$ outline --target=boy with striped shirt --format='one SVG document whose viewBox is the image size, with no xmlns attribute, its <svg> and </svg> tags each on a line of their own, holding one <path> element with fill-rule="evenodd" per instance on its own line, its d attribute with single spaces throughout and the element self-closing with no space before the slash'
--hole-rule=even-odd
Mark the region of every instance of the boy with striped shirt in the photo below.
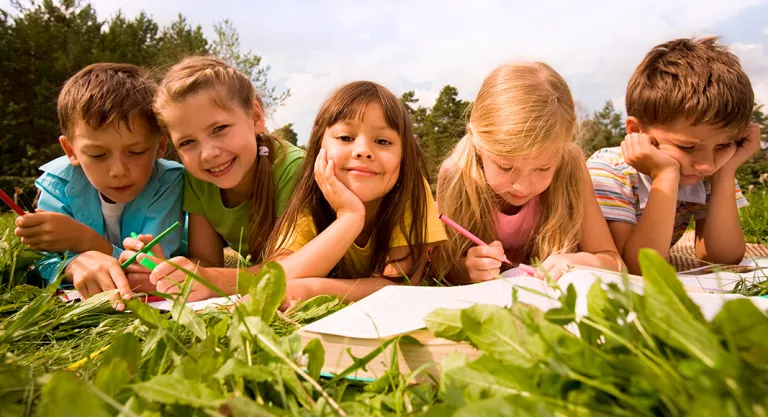
<svg viewBox="0 0 768 417">
<path fill-rule="evenodd" d="M 619 251 L 631 273 L 639 273 L 638 252 L 641 248 L 651 248 L 668 258 L 669 249 L 684 233 L 692 218 L 696 221 L 695 253 L 698 259 L 714 263 L 739 263 L 744 256 L 745 244 L 737 209 L 748 205 L 735 179 L 736 170 L 760 148 L 760 130 L 757 124 L 751 123 L 754 95 L 750 82 L 735 56 L 713 38 L 697 39 L 677 39 L 657 46 L 648 53 L 631 78 L 626 92 L 626 136 L 620 147 L 598 150 L 588 161 L 595 193 Z"/>
</svg>

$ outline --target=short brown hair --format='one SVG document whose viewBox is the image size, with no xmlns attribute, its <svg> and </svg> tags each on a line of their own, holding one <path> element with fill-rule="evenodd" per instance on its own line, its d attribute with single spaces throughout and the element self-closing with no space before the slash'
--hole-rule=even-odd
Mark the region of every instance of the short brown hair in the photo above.
<svg viewBox="0 0 768 417">
<path fill-rule="evenodd" d="M 626 93 L 626 106 L 627 116 L 636 117 L 642 126 L 648 127 L 682 121 L 692 125 L 708 125 L 727 130 L 740 131 L 748 126 L 751 118 L 754 100 L 754 94 L 749 78 L 743 70 L 737 57 L 724 46 L 718 43 L 717 36 L 697 39 L 677 39 L 656 46 L 647 54 L 630 79 Z"/>
<path fill-rule="evenodd" d="M 57 111 L 61 130 L 65 136 L 72 136 L 74 127 L 77 122 L 83 122 L 91 128 L 96 129 L 115 123 L 124 123 L 130 131 L 132 118 L 137 117 L 147 123 L 151 132 L 159 132 L 158 123 L 152 109 L 152 102 L 158 85 L 151 80 L 146 70 L 136 65 L 116 63 L 96 63 L 82 69 L 66 81 L 58 97 L 57 104 Z"/>
</svg>

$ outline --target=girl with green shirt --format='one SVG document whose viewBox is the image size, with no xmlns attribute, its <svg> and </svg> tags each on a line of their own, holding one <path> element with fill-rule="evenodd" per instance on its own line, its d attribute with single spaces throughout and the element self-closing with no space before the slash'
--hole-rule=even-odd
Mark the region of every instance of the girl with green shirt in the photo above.
<svg viewBox="0 0 768 417">
<path fill-rule="evenodd" d="M 227 293 L 235 293 L 237 274 L 236 269 L 224 269 L 224 242 L 254 263 L 261 262 L 267 239 L 293 191 L 298 170 L 304 158 L 304 151 L 265 132 L 264 114 L 261 101 L 249 79 L 233 68 L 218 59 L 207 57 L 190 57 L 173 66 L 162 81 L 154 102 L 155 112 L 173 143 L 186 170 L 183 203 L 183 209 L 189 213 L 189 258 L 177 257 L 170 260 L 185 269 L 193 270 Z M 159 292 L 178 292 L 177 282 L 183 282 L 185 275 L 167 263 L 162 263 L 148 276 Z M 196 282 L 189 297 L 189 301 L 209 298 L 213 292 Z M 152 236 L 139 236 L 138 240 L 126 239 L 126 248 L 139 249 L 150 240 Z M 127 273 L 150 274 L 148 270 L 135 263 Z M 154 249 L 152 254 L 162 258 L 162 251 Z"/>
</svg>

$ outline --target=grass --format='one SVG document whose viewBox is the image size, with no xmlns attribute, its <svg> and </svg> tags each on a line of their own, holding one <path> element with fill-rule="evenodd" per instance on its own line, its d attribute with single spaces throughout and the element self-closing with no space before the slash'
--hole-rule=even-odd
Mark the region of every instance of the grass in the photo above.
<svg viewBox="0 0 768 417">
<path fill-rule="evenodd" d="M 741 223 L 747 243 L 764 244 L 768 244 L 768 189 L 761 187 L 745 195 L 751 205 L 741 209 L 740 214 Z"/>
</svg>

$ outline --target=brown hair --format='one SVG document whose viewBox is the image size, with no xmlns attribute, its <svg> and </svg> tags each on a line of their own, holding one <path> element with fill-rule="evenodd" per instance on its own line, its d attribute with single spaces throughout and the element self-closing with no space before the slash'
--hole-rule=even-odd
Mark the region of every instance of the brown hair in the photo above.
<svg viewBox="0 0 768 417">
<path fill-rule="evenodd" d="M 57 112 L 61 130 L 64 135 L 72 138 L 74 125 L 81 121 L 94 130 L 110 125 L 123 123 L 130 131 L 132 120 L 137 117 L 146 122 L 151 132 L 156 133 L 160 131 L 156 117 L 152 110 L 152 101 L 158 86 L 149 77 L 145 69 L 131 64 L 111 63 L 96 63 L 83 68 L 65 82 L 57 100 Z"/>
<path fill-rule="evenodd" d="M 315 119 L 308 145 L 306 157 L 300 169 L 295 191 L 277 227 L 273 230 L 268 246 L 268 259 L 277 256 L 282 249 L 281 244 L 285 242 L 284 236 L 290 236 L 300 215 L 308 210 L 311 215 L 318 234 L 327 228 L 336 218 L 336 214 L 323 195 L 314 178 L 314 164 L 320 150 L 326 129 L 342 121 L 361 118 L 367 105 L 373 103 L 381 104 L 387 125 L 398 133 L 402 139 L 403 152 L 399 170 L 398 184 L 382 198 L 375 217 L 377 224 L 372 236 L 373 259 L 370 271 L 353 271 L 356 278 L 381 275 L 388 263 L 394 263 L 405 259 L 393 259 L 387 262 L 391 236 L 398 226 L 409 243 L 411 259 L 420 260 L 425 250 L 427 215 L 426 181 L 427 175 L 424 153 L 413 134 L 411 120 L 403 104 L 387 89 L 373 82 L 359 81 L 342 86 L 324 101 Z M 411 278 L 421 265 L 415 262 L 412 270 L 402 272 Z M 407 225 L 405 221 L 406 209 L 412 213 L 412 221 Z M 335 275 L 342 271 L 343 258 L 334 270 Z"/>
<path fill-rule="evenodd" d="M 737 57 L 717 41 L 717 36 L 698 39 L 677 39 L 656 46 L 647 54 L 630 79 L 626 93 L 626 115 L 636 117 L 642 126 L 648 127 L 683 121 L 692 125 L 707 125 L 731 131 L 740 131 L 748 126 L 752 113 L 754 94 L 749 78 L 742 69 Z"/>
<path fill-rule="evenodd" d="M 217 58 L 211 57 L 194 56 L 186 58 L 172 67 L 163 79 L 154 101 L 154 108 L 160 123 L 164 128 L 163 111 L 176 102 L 182 101 L 191 96 L 204 92 L 210 94 L 215 104 L 224 109 L 231 109 L 235 106 L 239 106 L 248 114 L 252 114 L 254 101 L 263 104 L 251 82 L 246 76 Z M 253 262 L 259 262 L 263 257 L 267 238 L 276 221 L 275 200 L 275 189 L 273 175 L 273 165 L 278 162 L 275 158 L 277 148 L 285 145 L 282 141 L 271 135 L 264 133 L 256 135 L 257 145 L 269 148 L 269 154 L 265 156 L 257 154 L 254 183 L 255 187 L 252 193 L 252 209 L 250 217 L 250 227 L 248 239 L 249 251 Z"/>
<path fill-rule="evenodd" d="M 489 242 L 499 239 L 493 213 L 497 208 L 497 197 L 486 180 L 480 157 L 481 151 L 502 158 L 534 155 L 556 149 L 560 157 L 550 186 L 541 194 L 542 212 L 535 233 L 526 250 L 530 256 L 542 260 L 552 254 L 572 251 L 577 247 L 581 234 L 580 226 L 583 216 L 583 153 L 574 140 L 576 121 L 574 102 L 566 82 L 552 67 L 540 62 L 523 62 L 499 66 L 486 77 L 471 108 L 470 127 L 441 168 L 438 178 L 437 202 L 441 212 L 483 240 Z M 436 274 L 459 284 L 458 263 L 473 243 L 451 228 L 447 228 L 448 243 L 435 249 L 432 259 Z"/>
</svg>

